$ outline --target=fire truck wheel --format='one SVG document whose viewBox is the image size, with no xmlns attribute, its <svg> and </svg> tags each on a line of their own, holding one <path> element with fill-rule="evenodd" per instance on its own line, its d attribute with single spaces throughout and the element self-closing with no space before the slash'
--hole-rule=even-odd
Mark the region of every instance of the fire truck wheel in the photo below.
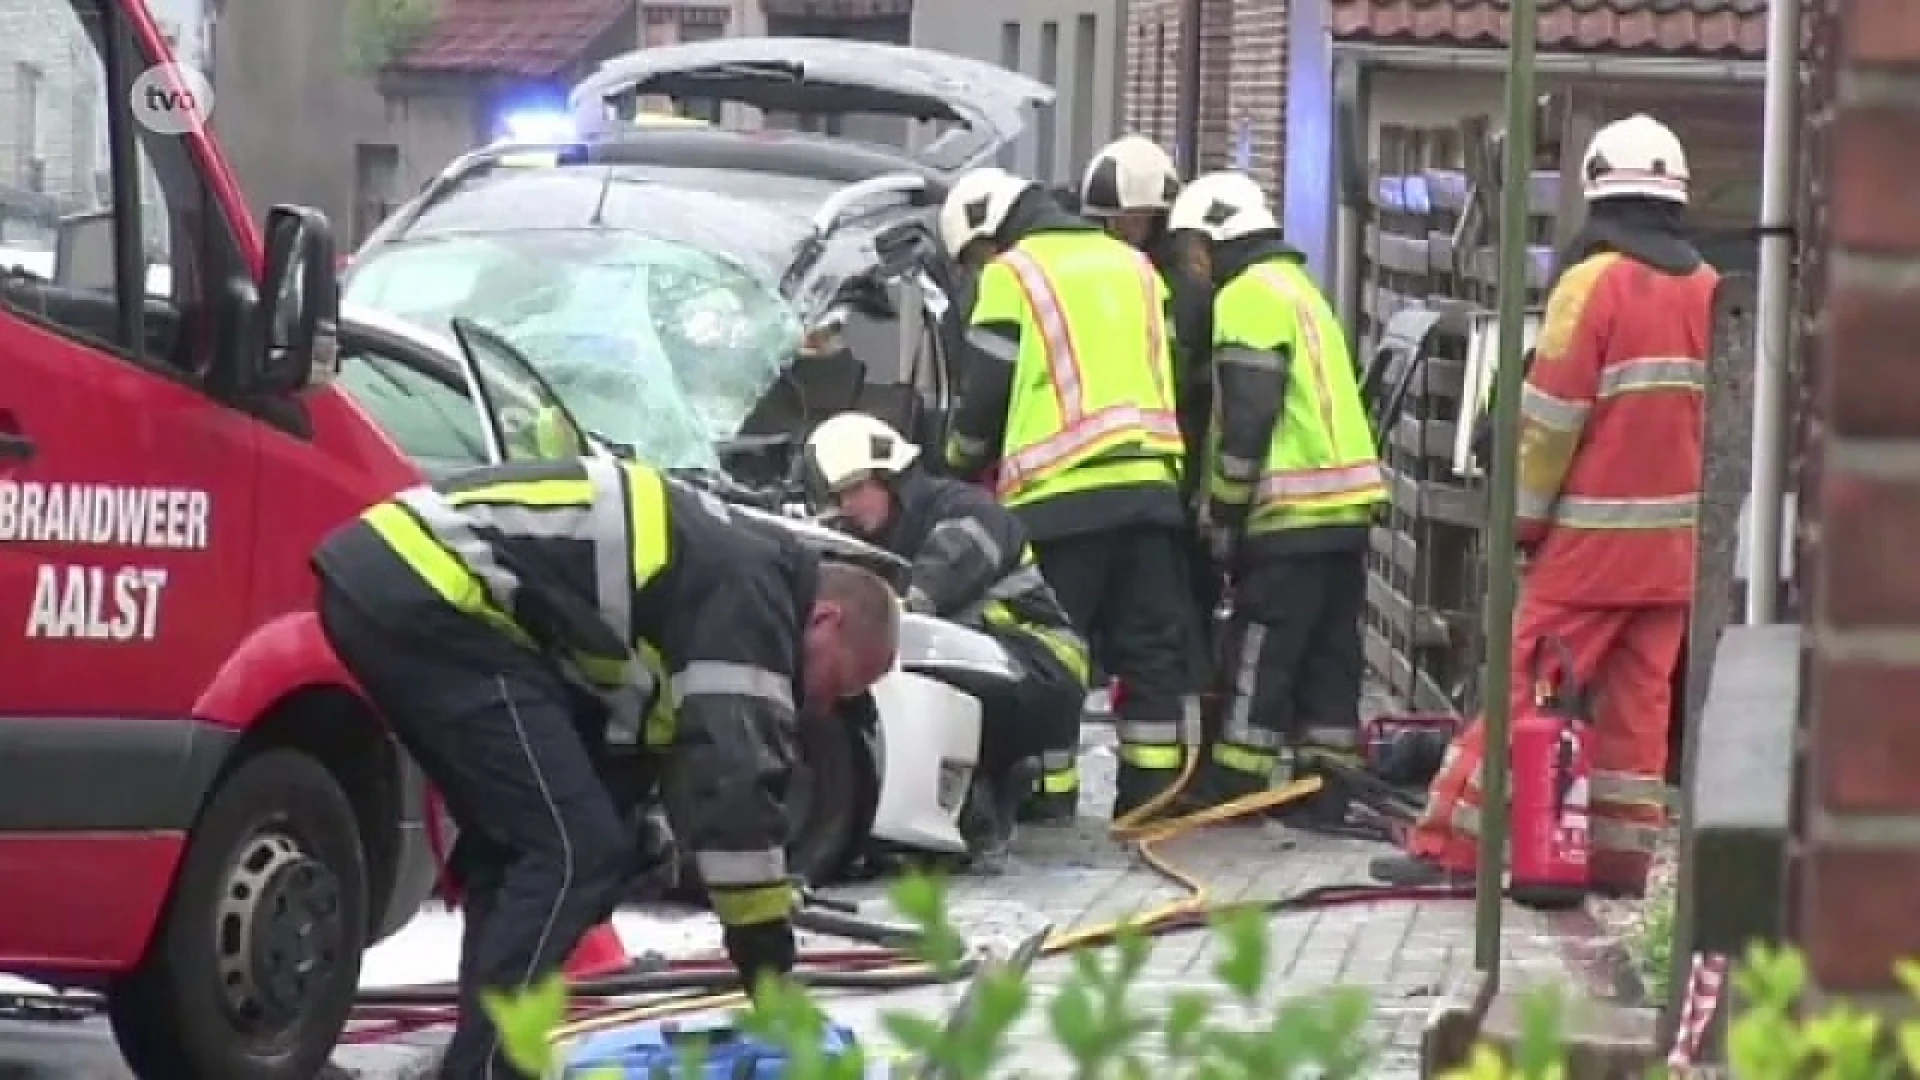
<svg viewBox="0 0 1920 1080">
<path fill-rule="evenodd" d="M 356 818 L 344 793 L 320 763 L 297 751 L 273 750 L 242 762 L 216 790 L 191 835 L 174 889 L 141 967 L 109 988 L 109 1015 L 122 1052 L 136 1075 L 306 1080 L 323 1070 L 350 1013 L 357 989 L 362 951 L 368 942 L 367 875 Z"/>
</svg>

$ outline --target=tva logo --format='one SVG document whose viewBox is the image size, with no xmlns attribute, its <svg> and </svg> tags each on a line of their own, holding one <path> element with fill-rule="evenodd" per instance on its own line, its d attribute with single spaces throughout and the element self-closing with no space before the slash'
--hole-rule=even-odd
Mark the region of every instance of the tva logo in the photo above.
<svg viewBox="0 0 1920 1080">
<path fill-rule="evenodd" d="M 153 132 L 166 135 L 181 135 L 202 129 L 210 119 L 215 101 L 211 84 L 199 71 L 182 64 L 163 64 L 146 69 L 131 83 L 129 103 L 136 121 Z"/>
</svg>

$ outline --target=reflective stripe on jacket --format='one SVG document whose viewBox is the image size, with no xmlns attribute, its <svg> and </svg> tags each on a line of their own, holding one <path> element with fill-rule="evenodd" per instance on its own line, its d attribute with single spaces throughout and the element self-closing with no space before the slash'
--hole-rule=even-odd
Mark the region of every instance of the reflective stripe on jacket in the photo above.
<svg viewBox="0 0 1920 1080">
<path fill-rule="evenodd" d="M 1183 446 L 1175 409 L 1165 285 L 1144 254 L 1101 233 L 1037 233 L 1003 254 L 982 273 L 971 324 L 1013 323 L 1020 328 L 998 476 L 999 493 L 1006 505 L 1017 506 L 1053 495 L 1105 485 L 1176 480 Z M 1013 347 L 995 334 L 981 333 L 968 338 L 985 352 Z M 1094 473 L 1086 466 L 1121 462 L 1121 467 Z"/>
<path fill-rule="evenodd" d="M 1518 504 L 1521 541 L 1534 546 L 1527 587 L 1550 599 L 1593 605 L 1685 605 L 1691 599 L 1703 439 L 1703 397 L 1717 275 L 1709 266 L 1678 276 L 1616 253 L 1604 253 L 1569 268 L 1553 290 L 1522 398 Z"/>
<path fill-rule="evenodd" d="M 1224 285 L 1215 300 L 1214 325 L 1218 423 L 1210 467 L 1209 490 L 1217 521 L 1243 521 L 1252 535 L 1295 529 L 1365 524 L 1372 507 L 1386 498 L 1374 437 L 1360 399 L 1356 374 L 1339 320 L 1296 258 L 1271 257 L 1254 264 Z"/>
<path fill-rule="evenodd" d="M 1090 678 L 1089 650 L 1037 566 L 1021 521 L 975 485 L 929 476 L 916 468 L 894 482 L 900 512 L 882 541 L 884 547 L 914 564 L 908 606 L 985 631 L 1019 633 L 1041 644 L 1069 675 L 1084 686 Z"/>
<path fill-rule="evenodd" d="M 676 836 L 692 856 L 722 918 L 737 924 L 783 917 L 792 903 L 784 856 L 788 829 L 782 794 L 792 759 L 801 630 L 816 587 L 815 558 L 779 531 L 738 519 L 717 498 L 680 486 L 648 467 L 591 459 L 478 469 L 438 485 L 405 491 L 329 537 L 314 556 L 316 570 L 367 612 L 405 632 L 411 625 L 447 623 L 441 614 L 452 612 L 537 651 L 606 706 L 607 739 L 613 743 L 644 743 L 664 760 L 662 792 Z"/>
</svg>

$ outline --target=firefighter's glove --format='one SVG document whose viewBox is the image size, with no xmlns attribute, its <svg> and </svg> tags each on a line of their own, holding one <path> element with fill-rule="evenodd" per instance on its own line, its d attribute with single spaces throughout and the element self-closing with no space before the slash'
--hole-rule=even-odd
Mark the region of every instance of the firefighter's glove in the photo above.
<svg viewBox="0 0 1920 1080">
<path fill-rule="evenodd" d="M 1230 571 L 1236 556 L 1244 517 L 1244 509 L 1223 504 L 1209 498 L 1200 504 L 1198 524 L 1207 547 L 1208 554 L 1215 568 L 1223 572 Z"/>
<path fill-rule="evenodd" d="M 1210 524 L 1205 532 L 1209 556 L 1214 566 L 1223 572 L 1231 569 L 1237 549 L 1237 530 L 1224 524 Z"/>
<path fill-rule="evenodd" d="M 746 925 L 725 927 L 723 936 L 725 951 L 745 986 L 752 990 L 765 976 L 784 976 L 792 970 L 796 962 L 796 945 L 792 925 L 786 918 Z"/>
<path fill-rule="evenodd" d="M 665 814 L 655 807 L 645 807 L 635 813 L 636 854 L 634 883 L 630 890 L 630 896 L 635 899 L 657 899 L 668 895 L 678 886 L 681 857 Z"/>
</svg>

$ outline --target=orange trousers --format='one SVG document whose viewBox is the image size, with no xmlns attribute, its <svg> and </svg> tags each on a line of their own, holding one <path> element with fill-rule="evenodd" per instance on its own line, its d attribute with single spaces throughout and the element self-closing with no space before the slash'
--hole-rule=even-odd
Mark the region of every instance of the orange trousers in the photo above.
<svg viewBox="0 0 1920 1080">
<path fill-rule="evenodd" d="M 1531 661 L 1541 640 L 1555 638 L 1564 643 L 1593 720 L 1591 865 L 1594 888 L 1638 895 L 1643 889 L 1665 817 L 1665 776 L 1674 669 L 1689 625 L 1685 607 L 1586 608 L 1540 601 L 1524 594 L 1514 621 L 1514 662 L 1508 695 L 1514 712 L 1532 707 L 1534 691 Z M 1453 871 L 1471 872 L 1478 858 L 1481 762 L 1486 752 L 1483 725 L 1477 720 L 1453 743 L 1430 789 L 1427 807 L 1407 839 L 1408 853 L 1432 860 Z"/>
</svg>

